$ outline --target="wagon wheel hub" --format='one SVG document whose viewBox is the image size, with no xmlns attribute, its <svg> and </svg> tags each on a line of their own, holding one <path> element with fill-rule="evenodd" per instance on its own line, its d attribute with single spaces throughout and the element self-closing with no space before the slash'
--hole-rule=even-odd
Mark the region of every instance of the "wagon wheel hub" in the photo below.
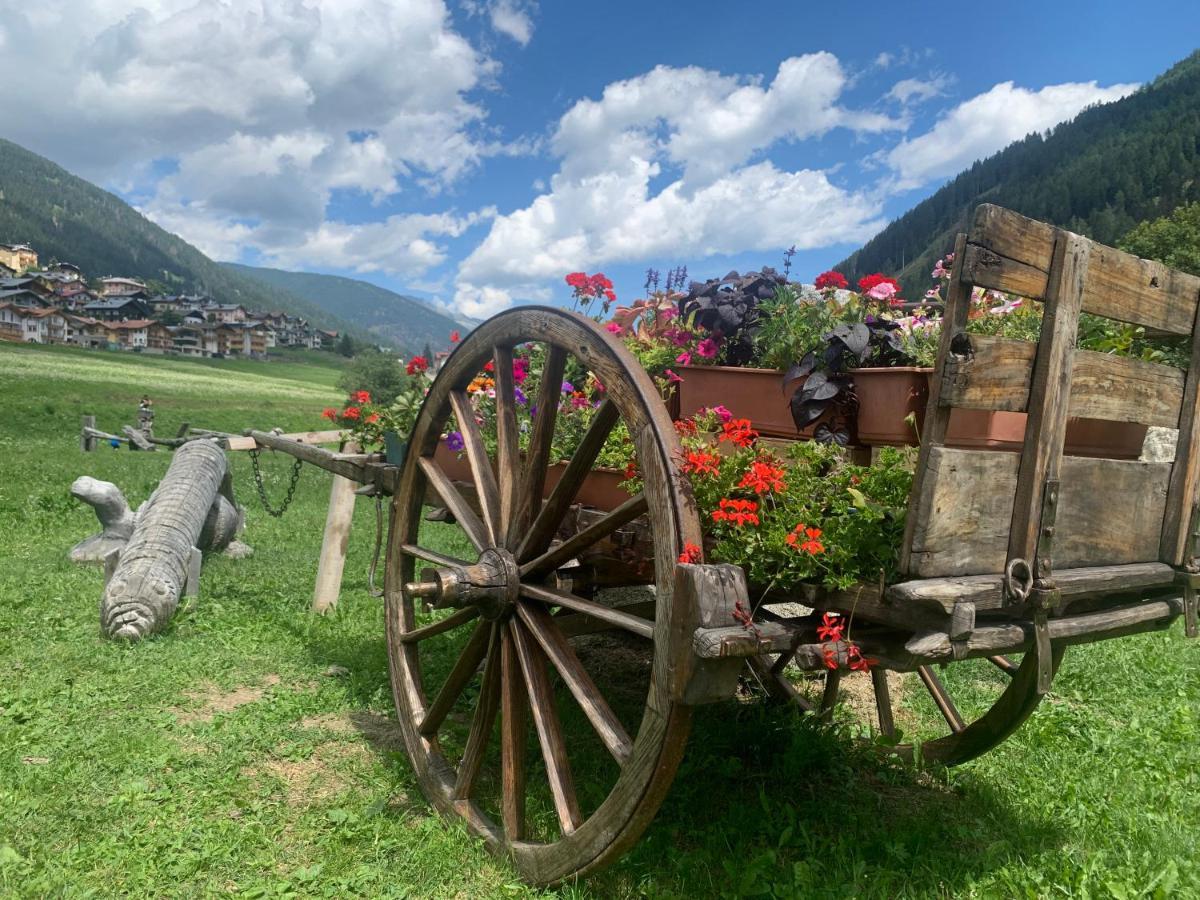
<svg viewBox="0 0 1200 900">
<path fill-rule="evenodd" d="M 520 571 L 514 555 L 504 548 L 486 548 L 480 555 L 476 563 L 462 566 L 447 566 L 422 569 L 421 581 L 405 584 L 405 590 L 411 597 L 420 598 L 433 608 L 453 608 L 478 607 L 483 617 L 490 620 L 501 620 L 511 615 L 515 607 L 520 587 Z"/>
</svg>

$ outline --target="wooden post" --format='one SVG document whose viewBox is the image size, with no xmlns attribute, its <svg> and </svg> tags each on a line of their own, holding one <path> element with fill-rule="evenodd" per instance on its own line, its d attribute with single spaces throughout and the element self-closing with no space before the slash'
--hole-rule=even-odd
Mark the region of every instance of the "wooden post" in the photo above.
<svg viewBox="0 0 1200 900">
<path fill-rule="evenodd" d="M 87 429 L 95 429 L 96 417 L 92 415 L 86 415 L 82 417 L 82 424 L 80 438 L 80 449 L 84 452 L 90 452 L 94 450 L 94 445 L 95 439 L 91 435 Z"/>
<path fill-rule="evenodd" d="M 317 573 L 312 606 L 313 613 L 323 614 L 336 606 L 339 597 L 354 509 L 356 483 L 340 475 L 334 475 Z M 352 443 L 342 445 L 342 452 L 358 452 L 358 447 Z"/>
</svg>

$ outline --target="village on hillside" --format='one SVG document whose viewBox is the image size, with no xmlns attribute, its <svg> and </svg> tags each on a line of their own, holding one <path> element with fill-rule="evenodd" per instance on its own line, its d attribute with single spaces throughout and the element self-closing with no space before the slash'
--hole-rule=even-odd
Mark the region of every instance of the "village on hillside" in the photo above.
<svg viewBox="0 0 1200 900">
<path fill-rule="evenodd" d="M 97 279 L 92 288 L 78 267 L 66 262 L 53 261 L 39 269 L 38 253 L 27 244 L 0 244 L 0 340 L 200 357 L 237 357 L 265 359 L 272 348 L 283 347 L 333 350 L 339 333 L 318 329 L 302 318 L 279 311 L 255 311 L 238 304 L 222 303 L 209 295 L 166 295 L 154 292 L 143 282 L 133 278 L 110 276 Z"/>
</svg>

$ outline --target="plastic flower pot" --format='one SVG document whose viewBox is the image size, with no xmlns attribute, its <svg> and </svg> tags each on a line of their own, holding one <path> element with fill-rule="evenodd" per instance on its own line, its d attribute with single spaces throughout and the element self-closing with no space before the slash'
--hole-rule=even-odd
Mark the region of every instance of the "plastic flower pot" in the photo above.
<svg viewBox="0 0 1200 900">
<path fill-rule="evenodd" d="M 402 466 L 406 458 L 408 447 L 408 440 L 396 432 L 386 431 L 383 435 L 385 450 L 385 460 L 389 465 Z"/>
</svg>

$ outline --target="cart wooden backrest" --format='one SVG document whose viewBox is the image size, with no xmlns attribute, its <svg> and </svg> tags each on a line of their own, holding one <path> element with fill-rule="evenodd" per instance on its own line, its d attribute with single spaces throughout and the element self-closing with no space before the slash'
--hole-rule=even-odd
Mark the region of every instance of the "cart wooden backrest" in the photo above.
<svg viewBox="0 0 1200 900">
<path fill-rule="evenodd" d="M 1200 361 L 1197 315 L 1200 279 L 992 205 L 978 207 L 970 233 L 958 237 L 939 350 L 910 505 L 901 562 L 902 572 L 917 578 L 1001 573 L 1009 560 L 1021 558 L 1036 566 L 1044 502 L 1054 503 L 1053 569 L 1160 562 L 1175 566 L 1183 562 L 1200 472 L 1200 424 L 1197 420 Z M 1179 428 L 1175 463 L 1063 456 L 1065 432 L 1069 416 Z M 1191 365 L 1187 370 L 1075 348 L 1081 311 L 1192 339 Z M 1044 302 L 1044 315 L 1038 343 L 965 334 L 972 289 L 976 285 Z M 944 445 L 953 408 L 1028 413 L 1022 452 L 953 449 Z"/>
</svg>

